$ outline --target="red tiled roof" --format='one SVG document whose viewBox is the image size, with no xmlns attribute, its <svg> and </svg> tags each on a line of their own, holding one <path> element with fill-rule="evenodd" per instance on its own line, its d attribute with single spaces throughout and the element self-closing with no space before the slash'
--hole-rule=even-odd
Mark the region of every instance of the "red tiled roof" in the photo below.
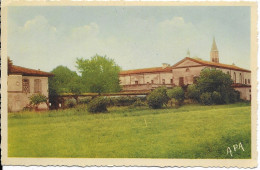
<svg viewBox="0 0 260 170">
<path fill-rule="evenodd" d="M 212 66 L 223 68 L 237 70 L 239 71 L 252 72 L 249 70 L 238 67 L 234 65 L 231 65 L 219 63 L 212 62 L 196 59 L 187 57 L 183 60 L 188 59 L 192 61 L 196 62 L 203 65 Z"/>
<path fill-rule="evenodd" d="M 9 65 L 8 72 L 8 74 L 21 74 L 25 76 L 45 76 L 47 77 L 55 75 L 51 73 L 38 70 L 31 69 L 23 67 L 13 65 Z"/>
<path fill-rule="evenodd" d="M 133 74 L 143 73 L 147 73 L 162 72 L 170 72 L 172 71 L 172 67 L 168 67 L 164 68 L 160 67 L 154 67 L 152 68 L 146 68 L 142 69 L 128 70 L 122 71 L 118 74 L 122 75 Z"/>
</svg>

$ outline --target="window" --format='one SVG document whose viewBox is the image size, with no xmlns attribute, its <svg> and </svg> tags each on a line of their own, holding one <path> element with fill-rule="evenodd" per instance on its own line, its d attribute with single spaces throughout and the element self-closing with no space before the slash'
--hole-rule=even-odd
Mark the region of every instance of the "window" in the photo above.
<svg viewBox="0 0 260 170">
<path fill-rule="evenodd" d="M 165 84 L 165 79 L 162 79 L 162 83 Z"/>
<path fill-rule="evenodd" d="M 34 82 L 34 93 L 41 93 L 42 91 L 41 80 L 39 79 L 35 79 Z"/>
<path fill-rule="evenodd" d="M 235 84 L 236 82 L 236 73 L 234 71 L 234 75 L 233 78 Z"/>
<path fill-rule="evenodd" d="M 30 90 L 29 79 L 24 79 L 22 80 L 23 90 L 22 88 L 23 93 L 30 93 Z"/>
<path fill-rule="evenodd" d="M 245 79 L 245 84 L 247 84 L 247 79 Z"/>
<path fill-rule="evenodd" d="M 170 83 L 173 84 L 173 79 L 170 79 Z"/>
<path fill-rule="evenodd" d="M 138 81 L 135 81 L 136 86 L 138 83 Z"/>
<path fill-rule="evenodd" d="M 243 84 L 242 83 L 242 76 L 240 72 L 239 77 L 239 83 Z"/>
<path fill-rule="evenodd" d="M 249 92 L 251 92 L 251 89 L 249 89 Z"/>
<path fill-rule="evenodd" d="M 227 71 L 228 76 L 229 75 L 229 71 Z"/>
<path fill-rule="evenodd" d="M 250 79 L 248 79 L 248 84 L 250 84 Z"/>
<path fill-rule="evenodd" d="M 154 82 L 154 80 L 151 80 L 151 84 L 155 83 Z"/>
<path fill-rule="evenodd" d="M 191 70 L 188 68 L 187 67 L 186 72 L 189 72 Z"/>
</svg>

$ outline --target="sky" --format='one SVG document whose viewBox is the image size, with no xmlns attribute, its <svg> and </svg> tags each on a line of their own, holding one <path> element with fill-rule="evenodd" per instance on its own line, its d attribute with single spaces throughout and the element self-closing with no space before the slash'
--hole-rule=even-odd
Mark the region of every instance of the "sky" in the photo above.
<svg viewBox="0 0 260 170">
<path fill-rule="evenodd" d="M 191 57 L 197 57 L 209 61 L 212 42 L 214 36 L 219 52 L 219 59 L 221 63 L 230 64 L 234 63 L 237 66 L 250 69 L 250 7 L 204 6 L 205 7 L 191 6 L 182 7 L 180 6 L 164 6 L 158 7 L 140 6 L 94 7 L 96 6 L 52 7 L 48 6 L 42 7 L 12 7 L 8 7 L 7 50 L 8 55 L 15 65 L 46 71 L 50 71 L 60 65 L 66 66 L 76 72 L 76 59 L 79 58 L 89 59 L 97 54 L 111 58 L 124 70 L 152 67 L 158 67 L 165 63 L 172 65 L 186 57 L 187 51 L 189 48 Z"/>
</svg>

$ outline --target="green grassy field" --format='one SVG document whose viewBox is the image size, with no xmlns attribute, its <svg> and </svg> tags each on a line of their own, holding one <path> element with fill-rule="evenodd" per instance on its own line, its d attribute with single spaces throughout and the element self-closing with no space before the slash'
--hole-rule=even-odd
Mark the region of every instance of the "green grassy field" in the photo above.
<svg viewBox="0 0 260 170">
<path fill-rule="evenodd" d="M 83 106 L 71 109 L 57 111 L 9 113 L 8 118 L 8 157 L 72 157 L 95 158 L 251 158 L 251 118 L 250 114 L 251 105 L 244 103 L 236 103 L 236 104 L 212 106 L 188 105 L 183 106 L 177 109 L 173 108 L 154 110 L 146 108 L 138 108 L 130 109 L 126 107 L 119 107 L 109 108 L 109 113 L 97 114 L 91 114 L 86 111 Z M 245 151 L 239 150 L 234 153 L 233 145 L 241 142 Z M 233 156 L 227 155 L 227 147 L 231 147 Z"/>
</svg>

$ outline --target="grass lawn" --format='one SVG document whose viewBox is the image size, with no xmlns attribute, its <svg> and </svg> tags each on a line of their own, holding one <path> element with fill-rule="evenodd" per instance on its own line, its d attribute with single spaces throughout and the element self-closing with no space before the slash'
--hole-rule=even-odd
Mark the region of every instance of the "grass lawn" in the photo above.
<svg viewBox="0 0 260 170">
<path fill-rule="evenodd" d="M 71 157 L 94 158 L 251 158 L 251 105 L 244 103 L 235 103 L 237 104 L 208 106 L 192 105 L 185 105 L 179 108 L 169 108 L 154 110 L 145 107 L 141 108 L 115 107 L 109 108 L 109 113 L 95 114 L 89 114 L 83 105 L 76 108 L 56 111 L 36 112 L 29 112 L 9 113 L 8 118 L 8 157 Z M 232 146 L 241 142 L 245 151 L 240 150 L 234 151 Z M 227 147 L 231 147 L 233 156 L 227 155 Z"/>
</svg>

